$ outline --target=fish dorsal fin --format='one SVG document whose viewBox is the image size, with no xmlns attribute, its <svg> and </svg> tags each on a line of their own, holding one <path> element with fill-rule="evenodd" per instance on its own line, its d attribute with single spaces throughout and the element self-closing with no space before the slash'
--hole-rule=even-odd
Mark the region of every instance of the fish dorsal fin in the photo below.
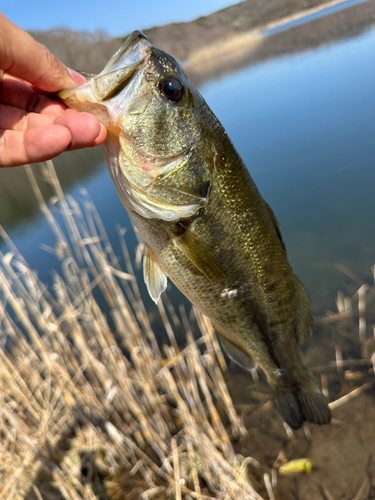
<svg viewBox="0 0 375 500">
<path fill-rule="evenodd" d="M 171 239 L 173 243 L 196 267 L 206 278 L 215 281 L 222 281 L 225 277 L 226 273 L 223 265 L 213 250 L 202 240 L 188 229 L 184 228 L 185 232 L 180 236 Z"/>
<path fill-rule="evenodd" d="M 266 207 L 277 233 L 277 234 L 279 238 L 283 249 L 286 254 L 286 249 L 285 244 L 282 237 L 279 223 L 274 213 L 271 208 L 267 202 L 265 202 Z"/>
<path fill-rule="evenodd" d="M 309 299 L 305 290 L 302 284 L 297 277 L 294 277 L 296 282 L 297 306 L 296 334 L 298 343 L 306 341 L 309 337 L 311 333 L 313 325 L 313 316 Z"/>
<path fill-rule="evenodd" d="M 226 352 L 230 359 L 245 369 L 250 371 L 254 369 L 256 365 L 250 357 L 249 357 L 242 351 L 231 342 L 224 337 L 218 333 L 218 337 L 221 346 L 225 352 Z"/>
<path fill-rule="evenodd" d="M 167 285 L 167 277 L 160 265 L 155 255 L 148 245 L 146 243 L 145 247 L 145 251 L 143 259 L 143 272 L 144 280 L 146 284 L 148 291 L 153 301 L 154 301 L 156 304 L 160 296 L 166 289 Z"/>
</svg>

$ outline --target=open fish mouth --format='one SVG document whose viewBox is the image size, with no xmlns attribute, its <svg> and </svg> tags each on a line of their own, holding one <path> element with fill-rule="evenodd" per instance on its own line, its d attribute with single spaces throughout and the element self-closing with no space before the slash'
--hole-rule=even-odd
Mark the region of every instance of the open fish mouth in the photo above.
<svg viewBox="0 0 375 500">
<path fill-rule="evenodd" d="M 152 46 L 148 41 L 145 35 L 140 31 L 136 30 L 131 34 L 117 52 L 114 54 L 105 67 L 99 74 L 94 75 L 84 72 L 80 73 L 87 79 L 87 83 L 75 88 L 61 91 L 57 95 L 61 99 L 71 108 L 84 111 L 89 111 L 96 114 L 94 108 L 88 109 L 88 103 L 103 103 L 114 96 L 123 89 L 133 75 L 148 59 L 152 51 Z M 104 118 L 100 112 L 98 118 Z"/>
<path fill-rule="evenodd" d="M 128 37 L 120 48 L 111 58 L 100 74 L 105 74 L 112 71 L 118 70 L 141 61 L 150 53 L 150 48 L 151 46 L 146 37 L 141 31 L 135 29 Z"/>
<path fill-rule="evenodd" d="M 110 98 L 121 89 L 147 58 L 151 52 L 151 46 L 143 33 L 137 30 L 132 33 L 120 49 L 113 56 L 102 71 L 95 77 L 91 81 L 91 87 L 95 98 L 99 101 L 104 101 Z"/>
</svg>

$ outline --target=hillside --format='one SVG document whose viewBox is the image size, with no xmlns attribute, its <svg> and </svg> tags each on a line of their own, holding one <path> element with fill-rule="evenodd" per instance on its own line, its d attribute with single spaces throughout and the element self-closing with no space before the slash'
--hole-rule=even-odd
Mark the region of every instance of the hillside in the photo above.
<svg viewBox="0 0 375 500">
<path fill-rule="evenodd" d="M 185 61 L 195 53 L 207 47 L 229 41 L 248 32 L 277 21 L 325 4 L 326 0 L 263 0 L 246 0 L 207 16 L 201 17 L 189 23 L 174 23 L 147 29 L 142 26 L 134 26 L 134 29 L 142 29 L 154 45 L 172 54 L 180 61 Z M 71 67 L 85 70 L 89 72 L 99 72 L 114 52 L 122 43 L 127 34 L 120 38 L 112 38 L 102 31 L 93 33 L 71 31 L 65 28 L 61 28 L 45 31 L 34 31 L 30 32 L 37 40 L 49 47 L 52 52 L 66 64 Z M 294 37 L 290 43 L 282 43 L 286 50 L 295 49 L 311 44 L 315 44 L 328 38 L 334 38 L 358 28 L 358 24 L 370 24 L 375 22 L 375 13 L 374 2 L 370 1 L 343 11 L 344 22 L 337 27 L 330 27 L 326 34 L 326 27 L 311 34 L 310 23 L 303 25 L 303 42 Z M 354 15 L 355 11 L 362 12 L 366 9 L 366 15 Z M 328 16 L 326 24 L 331 24 Z"/>
</svg>

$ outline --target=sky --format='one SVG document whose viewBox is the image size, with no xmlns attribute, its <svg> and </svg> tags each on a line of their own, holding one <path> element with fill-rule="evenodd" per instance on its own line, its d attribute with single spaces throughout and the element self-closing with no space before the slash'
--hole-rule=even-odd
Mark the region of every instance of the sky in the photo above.
<svg viewBox="0 0 375 500">
<path fill-rule="evenodd" d="M 95 31 L 99 29 L 104 30 L 112 36 L 121 36 L 137 29 L 144 29 L 154 26 L 174 22 L 189 21 L 201 16 L 206 15 L 238 2 L 238 0 L 196 0 L 180 1 L 140 0 L 136 1 L 118 0 L 105 1 L 101 0 L 66 0 L 54 3 L 49 0 L 40 0 L 34 3 L 27 0 L 13 0 L 0 2 L 0 11 L 13 22 L 25 30 L 38 29 L 49 29 L 59 27 L 67 27 L 74 30 Z"/>
</svg>

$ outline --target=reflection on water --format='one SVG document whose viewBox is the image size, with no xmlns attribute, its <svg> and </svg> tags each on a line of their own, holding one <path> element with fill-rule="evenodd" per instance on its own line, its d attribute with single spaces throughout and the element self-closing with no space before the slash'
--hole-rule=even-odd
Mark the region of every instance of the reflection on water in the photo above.
<svg viewBox="0 0 375 500">
<path fill-rule="evenodd" d="M 23 225 L 25 221 L 29 220 L 40 211 L 37 202 L 24 169 L 21 167 L 16 169 L 0 169 L 0 224 L 6 228 L 16 228 L 16 230 L 24 230 Z M 62 154 L 53 161 L 62 186 L 67 190 L 79 180 L 92 174 L 103 165 L 103 156 L 101 148 L 91 148 Z M 44 198 L 49 199 L 53 191 L 45 181 L 43 172 L 44 170 L 43 166 L 36 164 L 32 168 Z"/>
</svg>

